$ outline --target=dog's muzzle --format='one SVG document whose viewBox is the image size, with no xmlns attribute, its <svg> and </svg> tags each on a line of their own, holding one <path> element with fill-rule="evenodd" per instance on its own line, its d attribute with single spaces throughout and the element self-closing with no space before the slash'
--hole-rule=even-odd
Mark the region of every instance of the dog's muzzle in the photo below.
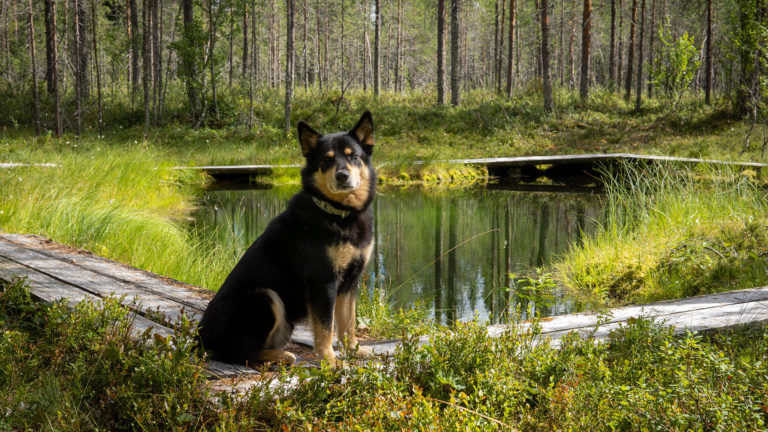
<svg viewBox="0 0 768 432">
<path fill-rule="evenodd" d="M 340 190 L 347 190 L 356 188 L 359 184 L 359 177 L 351 175 L 350 171 L 346 169 L 341 169 L 336 171 L 334 177 L 336 182 L 335 189 Z"/>
</svg>

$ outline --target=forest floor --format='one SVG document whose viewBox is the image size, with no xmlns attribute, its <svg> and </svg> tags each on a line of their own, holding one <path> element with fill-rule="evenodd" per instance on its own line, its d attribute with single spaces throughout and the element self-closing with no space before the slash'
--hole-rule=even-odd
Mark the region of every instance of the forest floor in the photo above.
<svg viewBox="0 0 768 432">
<path fill-rule="evenodd" d="M 257 389 L 245 402 L 226 402 L 220 410 L 210 410 L 199 372 L 186 367 L 189 352 L 134 346 L 121 337 L 124 322 L 112 304 L 85 307 L 78 313 L 30 304 L 21 286 L 4 287 L 0 299 L 0 397 L 0 429 L 49 428 L 83 430 L 91 428 L 178 429 L 220 428 L 225 429 L 375 429 L 432 427 L 445 430 L 494 429 L 502 425 L 523 429 L 726 429 L 761 430 L 768 421 L 768 333 L 763 329 L 744 329 L 724 335 L 676 337 L 656 324 L 639 321 L 601 345 L 573 339 L 556 350 L 533 343 L 531 334 L 512 334 L 494 341 L 485 338 L 480 324 L 459 325 L 451 330 L 423 322 L 419 311 L 393 311 L 374 299 L 362 299 L 361 314 L 377 315 L 379 331 L 409 335 L 402 351 L 382 365 L 352 370 L 286 371 L 283 377 L 298 375 L 306 385 L 290 398 L 274 398 L 267 389 Z M 279 104 L 264 104 L 256 113 L 262 121 L 250 132 L 237 125 L 194 129 L 176 122 L 153 128 L 145 139 L 139 126 L 121 127 L 121 115 L 108 113 L 106 132 L 87 131 L 82 137 L 35 137 L 25 129 L 5 129 L 0 136 L 0 162 L 53 163 L 60 167 L 20 167 L 0 170 L 0 230 L 37 234 L 151 271 L 201 286 L 216 287 L 240 251 L 210 246 L 185 225 L 207 178 L 174 166 L 302 162 L 295 134 L 282 133 Z M 678 106 L 652 99 L 639 114 L 614 95 L 596 92 L 584 106 L 569 92 L 556 95 L 558 114 L 546 117 L 534 96 L 503 100 L 468 93 L 463 107 L 435 108 L 423 94 L 385 95 L 378 100 L 354 94 L 341 101 L 332 94 L 297 94 L 295 116 L 323 132 L 349 129 L 366 108 L 373 112 L 376 129 L 375 160 L 385 181 L 395 179 L 441 184 L 475 180 L 484 173 L 440 162 L 457 158 L 611 152 L 626 152 L 761 162 L 765 129 L 755 128 L 745 152 L 750 124 L 733 116 L 727 104 L 708 106 L 685 98 Z M 595 236 L 561 257 L 551 271 L 554 278 L 597 304 L 611 305 L 713 292 L 768 283 L 768 206 L 760 173 L 677 167 L 654 171 L 634 171 L 625 178 L 609 178 L 606 197 L 609 219 Z M 435 335 L 430 347 L 409 344 L 410 337 L 424 332 Z M 296 170 L 275 173 L 274 182 L 296 182 Z M 182 347 L 191 332 L 187 328 L 172 345 Z M 112 335 L 103 341 L 89 334 Z M 414 167 L 414 159 L 428 162 Z"/>
</svg>

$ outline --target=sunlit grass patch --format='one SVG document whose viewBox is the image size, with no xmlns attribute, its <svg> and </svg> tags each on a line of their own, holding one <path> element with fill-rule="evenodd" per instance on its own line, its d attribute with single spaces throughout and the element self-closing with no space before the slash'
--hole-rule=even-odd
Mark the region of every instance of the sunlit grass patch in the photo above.
<svg viewBox="0 0 768 432">
<path fill-rule="evenodd" d="M 582 244 L 573 247 L 556 266 L 565 282 L 575 292 L 590 302 L 609 304 L 667 299 L 757 286 L 768 282 L 768 257 L 765 240 L 767 236 L 768 204 L 760 187 L 735 171 L 726 169 L 679 167 L 666 164 L 643 168 L 625 165 L 620 173 L 611 173 L 607 187 L 607 219 L 596 235 L 585 239 Z"/>
</svg>

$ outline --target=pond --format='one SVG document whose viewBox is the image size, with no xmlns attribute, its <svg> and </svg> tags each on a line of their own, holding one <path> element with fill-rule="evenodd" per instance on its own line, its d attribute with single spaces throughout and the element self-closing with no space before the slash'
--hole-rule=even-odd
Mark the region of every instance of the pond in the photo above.
<svg viewBox="0 0 768 432">
<path fill-rule="evenodd" d="M 457 191 L 433 190 L 414 188 L 383 188 L 374 202 L 376 244 L 361 289 L 379 287 L 389 302 L 397 307 L 419 304 L 430 311 L 436 321 L 445 323 L 477 317 L 495 322 L 509 318 L 509 314 L 517 309 L 523 319 L 532 311 L 544 316 L 564 314 L 574 311 L 575 305 L 560 287 L 552 287 L 545 292 L 530 289 L 528 277 L 541 278 L 543 274 L 535 269 L 548 265 L 554 257 L 593 232 L 603 218 L 600 194 L 590 193 L 548 192 L 524 192 L 481 188 Z M 225 246 L 243 251 L 257 238 L 270 220 L 283 210 L 289 198 L 299 190 L 299 186 L 283 186 L 262 190 L 207 191 L 202 198 L 196 216 L 196 229 L 208 231 Z"/>
</svg>

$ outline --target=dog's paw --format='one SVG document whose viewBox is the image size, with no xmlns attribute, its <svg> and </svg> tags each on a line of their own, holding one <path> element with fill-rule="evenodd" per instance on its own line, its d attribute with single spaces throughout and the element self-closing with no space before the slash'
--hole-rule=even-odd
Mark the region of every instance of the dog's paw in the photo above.
<svg viewBox="0 0 768 432">
<path fill-rule="evenodd" d="M 281 355 L 281 361 L 285 363 L 292 364 L 296 362 L 296 358 L 294 354 L 290 352 L 286 351 L 283 351 Z"/>
<path fill-rule="evenodd" d="M 356 351 L 356 356 L 366 358 L 372 357 L 374 353 L 371 347 L 367 346 L 358 345 Z"/>
<path fill-rule="evenodd" d="M 337 362 L 336 357 L 334 352 L 331 348 L 331 350 L 317 350 L 318 359 L 322 362 L 326 362 L 332 367 L 337 367 Z"/>
</svg>

